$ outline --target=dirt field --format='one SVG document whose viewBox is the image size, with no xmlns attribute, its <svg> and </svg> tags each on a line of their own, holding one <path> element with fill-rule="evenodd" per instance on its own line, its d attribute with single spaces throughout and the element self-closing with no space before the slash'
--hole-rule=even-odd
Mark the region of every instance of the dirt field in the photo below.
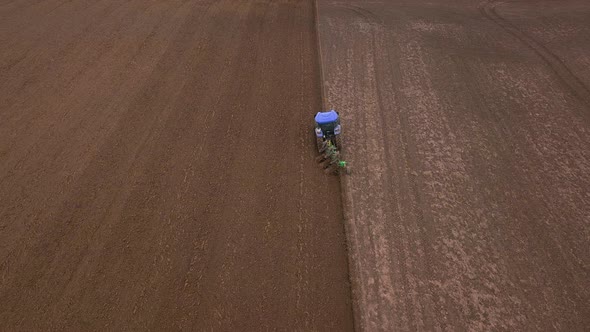
<svg viewBox="0 0 590 332">
<path fill-rule="evenodd" d="M 312 1 L 215 1 L 13 0 L 0 3 L 0 330 L 106 330 L 136 329 L 167 330 L 264 330 L 278 328 L 346 331 L 353 327 L 346 251 L 338 179 L 326 177 L 313 161 L 314 149 L 310 128 L 313 115 L 320 107 L 318 63 Z"/>
<path fill-rule="evenodd" d="M 344 179 L 346 220 L 352 263 L 351 270 L 357 327 L 369 330 L 434 330 L 581 331 L 590 328 L 590 25 L 590 2 L 581 0 L 496 2 L 460 1 L 341 1 L 319 0 L 320 33 L 327 104 L 340 110 L 345 126 L 346 153 L 355 173 Z"/>
</svg>

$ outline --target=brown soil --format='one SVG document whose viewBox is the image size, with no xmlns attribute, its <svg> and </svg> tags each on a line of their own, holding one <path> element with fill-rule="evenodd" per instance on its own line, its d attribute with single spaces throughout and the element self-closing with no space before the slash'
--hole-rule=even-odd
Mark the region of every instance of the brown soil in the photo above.
<svg viewBox="0 0 590 332">
<path fill-rule="evenodd" d="M 590 2 L 582 0 L 497 2 L 451 1 L 319 1 L 320 32 L 327 106 L 338 108 L 343 117 L 346 153 L 354 174 L 343 178 L 345 191 L 345 213 L 351 257 L 351 270 L 357 327 L 369 330 L 438 330 L 579 331 L 590 327 L 590 72 Z"/>
<path fill-rule="evenodd" d="M 348 330 L 353 326 L 338 179 L 325 176 L 314 162 L 314 146 L 310 121 L 321 105 L 312 1 L 102 1 L 17 0 L 0 2 L 0 256 L 0 330 L 23 330 L 220 329 L 263 330 L 279 328 L 310 330 Z"/>
</svg>

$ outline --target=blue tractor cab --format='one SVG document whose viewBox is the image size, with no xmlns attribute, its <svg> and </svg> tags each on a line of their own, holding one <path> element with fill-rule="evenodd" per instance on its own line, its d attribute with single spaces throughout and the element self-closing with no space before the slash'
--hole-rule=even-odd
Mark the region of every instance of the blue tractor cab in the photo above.
<svg viewBox="0 0 590 332">
<path fill-rule="evenodd" d="M 340 136 L 341 129 L 339 113 L 334 110 L 323 112 L 318 112 L 315 117 L 315 132 L 318 149 L 319 151 L 323 145 L 327 141 L 329 141 L 335 145 L 339 150 L 341 147 Z"/>
<path fill-rule="evenodd" d="M 332 110 L 325 112 L 318 112 L 315 117 L 315 121 L 320 125 L 324 124 L 333 123 L 339 120 L 339 115 L 336 111 Z"/>
<path fill-rule="evenodd" d="M 316 126 L 315 131 L 317 137 L 325 139 L 333 139 L 337 135 L 339 135 L 341 130 L 339 114 L 335 110 L 331 110 L 326 112 L 318 112 L 315 117 Z"/>
</svg>

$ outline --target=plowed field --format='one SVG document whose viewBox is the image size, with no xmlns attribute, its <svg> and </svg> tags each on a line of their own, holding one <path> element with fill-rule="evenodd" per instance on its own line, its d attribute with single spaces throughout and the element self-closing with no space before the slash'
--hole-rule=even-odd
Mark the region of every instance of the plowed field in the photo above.
<svg viewBox="0 0 590 332">
<path fill-rule="evenodd" d="M 248 330 L 295 328 L 305 330 L 349 330 L 352 326 L 350 292 L 338 179 L 326 177 L 314 162 L 311 120 L 321 106 L 313 9 L 312 1 L 100 1 L 18 0 L 0 2 L 0 330 L 119 330 L 123 329 Z"/>
</svg>

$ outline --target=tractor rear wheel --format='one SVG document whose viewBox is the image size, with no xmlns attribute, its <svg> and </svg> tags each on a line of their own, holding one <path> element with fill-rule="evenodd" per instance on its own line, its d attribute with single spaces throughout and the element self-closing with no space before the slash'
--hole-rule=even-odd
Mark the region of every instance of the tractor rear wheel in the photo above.
<svg viewBox="0 0 590 332">
<path fill-rule="evenodd" d="M 321 137 L 317 137 L 316 135 L 316 145 L 318 152 L 322 153 L 323 143 L 323 139 Z"/>
<path fill-rule="evenodd" d="M 337 135 L 334 140 L 336 147 L 341 153 L 343 149 L 342 143 L 342 139 L 340 135 Z"/>
</svg>

